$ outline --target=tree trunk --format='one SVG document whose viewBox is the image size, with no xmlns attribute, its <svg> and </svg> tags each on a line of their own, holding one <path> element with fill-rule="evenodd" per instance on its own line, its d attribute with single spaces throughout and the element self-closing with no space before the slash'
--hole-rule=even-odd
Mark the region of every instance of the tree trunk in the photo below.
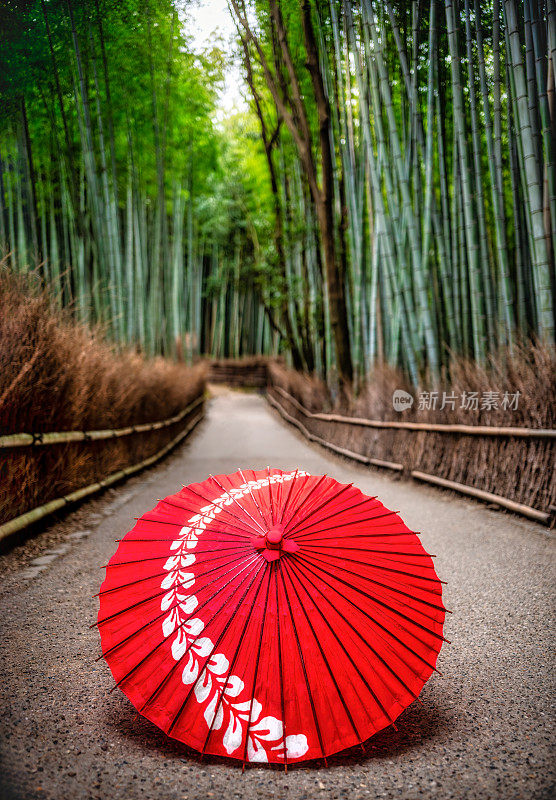
<svg viewBox="0 0 556 800">
<path fill-rule="evenodd" d="M 269 137 L 266 121 L 264 117 L 259 95 L 254 81 L 248 44 L 242 36 L 242 41 L 245 57 L 246 78 L 254 100 L 256 113 L 260 123 L 262 140 L 269 172 L 274 209 L 275 221 L 274 237 L 279 269 L 283 283 L 284 301 L 282 305 L 281 314 L 284 322 L 286 337 L 292 356 L 294 368 L 298 370 L 303 370 L 303 358 L 295 339 L 293 326 L 288 307 L 286 261 L 284 246 L 283 213 L 273 155 L 273 150 L 279 131 L 279 126 L 274 135 Z M 271 312 L 264 306 L 271 326 L 274 330 L 279 330 Z"/>
<path fill-rule="evenodd" d="M 28 123 L 25 99 L 22 94 L 20 99 L 20 103 L 24 142 L 29 204 L 29 216 L 33 249 L 33 256 L 37 265 L 41 259 L 41 253 L 39 245 L 37 222 L 38 216 L 37 211 L 36 188 L 36 181 L 33 155 Z"/>
<path fill-rule="evenodd" d="M 345 291 L 345 278 L 340 260 L 336 255 L 333 197 L 333 184 L 334 168 L 330 137 L 331 114 L 329 101 L 325 91 L 311 16 L 311 8 L 309 0 L 302 0 L 304 42 L 307 54 L 307 67 L 311 76 L 317 107 L 319 122 L 319 138 L 322 172 L 322 187 L 315 200 L 326 265 L 331 325 L 333 330 L 339 374 L 342 382 L 351 384 L 353 377 L 353 370 L 350 347 Z"/>
</svg>

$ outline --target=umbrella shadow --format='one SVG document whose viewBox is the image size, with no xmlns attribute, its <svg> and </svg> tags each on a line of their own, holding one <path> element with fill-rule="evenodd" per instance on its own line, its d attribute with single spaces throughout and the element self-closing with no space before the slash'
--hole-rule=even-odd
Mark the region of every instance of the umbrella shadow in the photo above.
<svg viewBox="0 0 556 800">
<path fill-rule="evenodd" d="M 374 760 L 387 759 L 419 749 L 435 739 L 443 737 L 454 725 L 454 716 L 452 712 L 433 700 L 429 699 L 422 704 L 415 702 L 399 716 L 395 723 L 397 730 L 391 725 L 379 732 L 363 743 L 364 750 L 357 745 L 328 757 L 328 766 L 332 768 L 361 764 Z M 317 762 L 305 762 L 314 766 L 322 765 L 322 760 Z"/>
<path fill-rule="evenodd" d="M 364 743 L 339 752 L 327 758 L 328 768 L 362 764 L 374 760 L 387 759 L 419 749 L 434 739 L 443 737 L 454 725 L 454 713 L 430 698 L 424 703 L 414 703 L 402 713 L 395 723 L 397 730 L 391 725 L 376 734 Z M 119 735 L 126 738 L 130 743 L 147 750 L 154 751 L 168 758 L 174 757 L 191 764 L 200 763 L 211 765 L 241 766 L 242 761 L 208 754 L 203 755 L 184 744 L 171 738 L 146 718 L 139 715 L 123 696 L 117 702 L 117 708 L 114 708 L 114 695 L 104 706 L 104 722 L 106 727 L 116 729 Z M 320 769 L 324 766 L 322 758 L 288 765 L 288 769 Z M 247 769 L 259 768 L 284 770 L 281 764 L 245 764 Z"/>
</svg>

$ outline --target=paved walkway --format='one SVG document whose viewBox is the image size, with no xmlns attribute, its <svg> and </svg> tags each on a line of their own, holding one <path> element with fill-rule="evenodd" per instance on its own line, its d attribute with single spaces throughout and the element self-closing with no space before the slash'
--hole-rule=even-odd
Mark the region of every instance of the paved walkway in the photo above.
<svg viewBox="0 0 556 800">
<path fill-rule="evenodd" d="M 552 682 L 554 561 L 554 539 L 539 526 L 418 484 L 398 482 L 387 474 L 353 466 L 307 444 L 279 420 L 258 395 L 218 391 L 194 436 L 163 464 L 84 506 L 59 523 L 0 559 L 0 571 L 5 575 L 0 593 L 0 674 L 2 679 L 0 718 L 0 798 L 22 798 L 129 800 L 271 798 L 295 800 L 319 798 L 435 798 L 526 799 L 550 797 L 554 787 Z M 351 481 L 395 510 L 421 535 L 426 548 L 437 555 L 438 576 L 448 581 L 445 598 L 450 610 L 445 631 L 452 644 L 444 647 L 438 663 L 445 677 L 433 676 L 421 694 L 423 705 L 415 703 L 399 718 L 399 730 L 388 729 L 371 740 L 366 756 L 359 751 L 331 758 L 329 768 L 299 767 L 285 774 L 266 768 L 249 768 L 243 776 L 234 762 L 198 758 L 138 716 L 121 692 L 108 693 L 113 683 L 106 663 L 93 661 L 99 652 L 98 632 L 88 626 L 96 620 L 97 600 L 92 598 L 102 581 L 102 566 L 117 547 L 115 543 L 156 500 L 178 490 L 181 484 L 203 479 L 211 472 L 232 472 L 239 466 L 262 467 L 268 465 L 328 473 L 342 481 Z"/>
</svg>

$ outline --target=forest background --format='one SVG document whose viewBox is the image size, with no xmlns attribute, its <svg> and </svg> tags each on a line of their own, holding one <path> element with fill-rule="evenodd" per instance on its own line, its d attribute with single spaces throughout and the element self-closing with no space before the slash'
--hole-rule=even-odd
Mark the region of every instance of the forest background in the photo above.
<svg viewBox="0 0 556 800">
<path fill-rule="evenodd" d="M 215 39 L 200 50 L 187 31 L 193 4 L 168 0 L 11 0 L 2 6 L 0 173 L 0 240 L 11 272 L 37 274 L 59 304 L 88 326 L 99 325 L 115 345 L 192 361 L 198 355 L 284 354 L 291 365 L 325 379 L 330 387 L 358 386 L 383 364 L 399 369 L 413 385 L 447 376 L 460 356 L 482 367 L 493 355 L 505 361 L 534 342 L 550 346 L 554 342 L 556 221 L 555 118 L 556 13 L 554 0 L 407 0 L 347 2 L 338 0 L 231 1 L 229 8 L 237 33 L 232 51 L 243 76 L 244 106 L 223 116 L 218 108 L 228 57 L 224 41 Z"/>
</svg>

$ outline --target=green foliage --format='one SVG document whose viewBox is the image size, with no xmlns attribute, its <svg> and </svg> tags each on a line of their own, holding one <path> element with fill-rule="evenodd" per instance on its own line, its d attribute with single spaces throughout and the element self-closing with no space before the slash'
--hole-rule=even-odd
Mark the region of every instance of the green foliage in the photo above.
<svg viewBox="0 0 556 800">
<path fill-rule="evenodd" d="M 4 44 L 0 52 L 0 96 L 5 113 L 0 131 L 0 240 L 11 253 L 12 266 L 20 271 L 37 265 L 62 303 L 72 305 L 83 320 L 104 323 L 116 341 L 135 343 L 152 353 L 182 351 L 181 339 L 195 342 L 193 350 L 210 349 L 211 310 L 203 305 L 205 294 L 227 293 L 230 268 L 233 273 L 237 249 L 254 263 L 253 237 L 246 221 L 247 208 L 257 221 L 248 225 L 264 240 L 269 211 L 264 206 L 266 175 L 256 156 L 260 148 L 252 135 L 252 155 L 227 141 L 250 122 L 227 123 L 228 132 L 214 123 L 226 60 L 216 43 L 200 53 L 194 52 L 183 28 L 177 5 L 169 0 L 86 0 L 36 0 L 3 4 L 0 18 Z M 187 18 L 188 6 L 180 3 L 179 12 Z M 243 177 L 254 175 L 252 185 Z"/>
<path fill-rule="evenodd" d="M 307 209 L 319 203 L 318 191 L 303 204 L 286 191 L 298 171 L 301 177 L 301 195 L 307 196 L 305 181 L 311 181 L 303 149 L 295 139 L 302 131 L 300 107 L 305 107 L 311 132 L 311 153 L 323 178 L 318 139 L 318 102 L 311 82 L 307 43 L 302 21 L 307 8 L 317 41 L 319 63 L 332 118 L 330 136 L 334 153 L 334 219 L 338 264 L 347 247 L 346 291 L 351 355 L 359 374 L 367 373 L 376 359 L 402 366 L 416 382 L 428 371 L 437 377 L 458 352 L 482 361 L 493 351 L 533 335 L 553 343 L 556 302 L 555 256 L 556 234 L 554 115 L 547 98 L 554 93 L 555 4 L 508 0 L 383 0 L 361 0 L 232 1 L 238 28 L 251 59 L 251 91 L 273 128 L 276 117 L 288 122 L 279 105 L 284 101 L 294 120 L 282 125 L 275 147 L 277 169 L 282 180 L 281 200 L 290 251 L 285 256 L 291 276 L 288 291 L 296 336 L 303 337 L 304 313 L 315 319 L 308 333 L 315 363 L 334 368 L 332 332 L 342 323 L 327 320 L 325 307 L 317 308 L 314 285 L 320 290 L 325 276 L 295 267 L 295 243 L 300 233 L 306 260 L 316 262 L 323 239 L 306 235 L 315 225 Z M 295 80 L 300 85 L 301 103 L 295 100 Z M 326 352 L 317 333 L 324 328 Z"/>
<path fill-rule="evenodd" d="M 289 352 L 295 366 L 324 374 L 331 384 L 354 373 L 356 382 L 380 360 L 402 367 L 416 382 L 427 372 L 439 377 L 457 352 L 484 361 L 492 351 L 531 336 L 553 341 L 555 308 L 556 182 L 554 135 L 555 3 L 508 0 L 361 0 L 231 0 L 251 103 L 248 110 L 220 116 L 217 103 L 228 59 L 217 40 L 198 54 L 187 34 L 188 3 L 163 0 L 7 0 L 1 7 L 0 98 L 4 112 L 0 130 L 0 240 L 17 272 L 37 265 L 61 302 L 86 321 L 103 323 L 117 343 L 135 343 L 150 353 L 198 353 Z"/>
</svg>

